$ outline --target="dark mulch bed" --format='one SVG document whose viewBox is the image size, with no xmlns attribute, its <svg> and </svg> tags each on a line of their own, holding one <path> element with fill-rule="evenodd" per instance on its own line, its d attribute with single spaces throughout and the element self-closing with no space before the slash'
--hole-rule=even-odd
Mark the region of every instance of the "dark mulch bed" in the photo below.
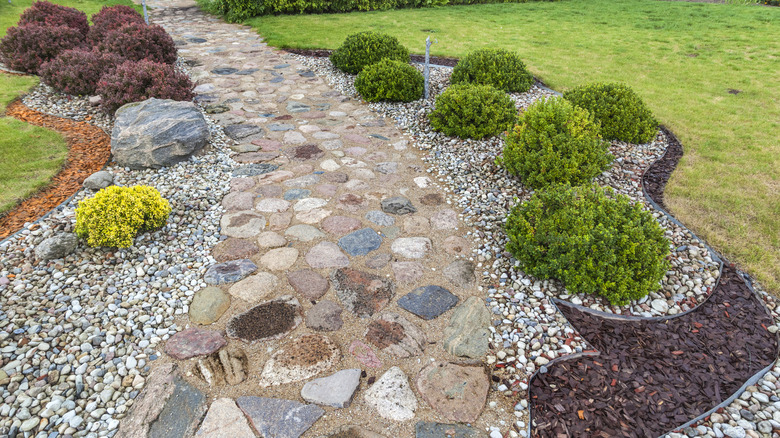
<svg viewBox="0 0 780 438">
<path fill-rule="evenodd" d="M 772 363 L 778 352 L 777 339 L 766 328 L 774 323 L 758 298 L 748 287 L 733 267 L 724 267 L 721 280 L 709 299 L 690 313 L 662 320 L 628 320 L 607 319 L 564 303 L 559 303 L 559 308 L 578 331 L 600 354 L 553 362 L 545 374 L 537 374 L 530 382 L 531 414 L 536 424 L 532 434 L 536 437 L 655 437 L 671 431 L 711 409 L 737 391 L 749 378 Z"/>
<path fill-rule="evenodd" d="M 643 184 L 646 194 L 655 202 L 662 207 L 666 208 L 664 201 L 664 188 L 676 166 L 683 155 L 683 149 L 681 144 L 675 135 L 662 125 L 661 129 L 668 140 L 668 146 L 663 157 L 658 160 L 649 167 L 645 172 L 643 176 Z"/>
<path fill-rule="evenodd" d="M 110 157 L 110 137 L 101 129 L 86 122 L 80 122 L 48 115 L 28 108 L 18 100 L 7 106 L 6 115 L 31 124 L 55 130 L 63 134 L 69 147 L 66 164 L 52 179 L 51 183 L 35 194 L 24 200 L 0 218 L 0 239 L 5 238 L 22 228 L 26 222 L 33 222 L 48 213 L 78 191 L 86 178 L 103 167 Z"/>
<path fill-rule="evenodd" d="M 321 49 L 283 49 L 287 52 L 305 56 L 318 57 L 329 57 L 333 50 Z M 431 56 L 429 59 L 431 64 L 447 66 L 453 67 L 457 64 L 458 60 L 457 58 L 452 58 Z M 418 55 L 412 54 L 410 57 L 413 62 L 423 63 L 425 59 L 424 55 Z"/>
</svg>

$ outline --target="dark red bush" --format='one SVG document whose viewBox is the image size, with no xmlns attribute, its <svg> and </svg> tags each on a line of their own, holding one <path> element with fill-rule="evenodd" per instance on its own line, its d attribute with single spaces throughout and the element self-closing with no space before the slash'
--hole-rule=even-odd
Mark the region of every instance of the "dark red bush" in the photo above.
<svg viewBox="0 0 780 438">
<path fill-rule="evenodd" d="M 86 14 L 80 10 L 51 3 L 47 1 L 36 1 L 22 13 L 18 26 L 24 26 L 30 24 L 35 24 L 51 26 L 67 26 L 76 29 L 86 36 L 89 30 L 89 26 Z"/>
<path fill-rule="evenodd" d="M 0 42 L 0 58 L 9 68 L 35 74 L 43 63 L 53 59 L 64 51 L 84 46 L 84 36 L 79 30 L 66 26 L 52 26 L 40 24 L 28 24 L 23 26 L 9 28 L 6 35 Z"/>
<path fill-rule="evenodd" d="M 105 6 L 97 13 L 92 16 L 92 20 L 93 24 L 88 33 L 87 39 L 90 44 L 95 45 L 102 41 L 109 32 L 117 30 L 126 24 L 135 23 L 145 24 L 144 17 L 131 7 L 122 5 L 118 5 L 109 7 Z"/>
<path fill-rule="evenodd" d="M 162 27 L 155 25 L 148 26 L 142 23 L 131 23 L 123 26 L 106 34 L 104 39 L 97 44 L 100 51 L 115 53 L 133 61 L 146 60 L 174 64 L 177 58 L 177 50 L 173 40 Z"/>
<path fill-rule="evenodd" d="M 127 61 L 121 64 L 113 71 L 102 76 L 98 83 L 97 92 L 102 98 L 101 105 L 105 112 L 112 113 L 126 103 L 142 101 L 150 98 L 169 99 L 180 101 L 187 101 L 194 98 L 193 90 L 194 86 L 187 75 L 176 70 L 173 65 L 144 60 L 139 61 Z"/>
<path fill-rule="evenodd" d="M 120 56 L 115 54 L 83 49 L 65 50 L 54 59 L 43 64 L 39 70 L 39 74 L 43 82 L 61 92 L 76 95 L 91 95 L 95 93 L 99 79 L 105 74 L 111 71 L 125 60 Z"/>
</svg>

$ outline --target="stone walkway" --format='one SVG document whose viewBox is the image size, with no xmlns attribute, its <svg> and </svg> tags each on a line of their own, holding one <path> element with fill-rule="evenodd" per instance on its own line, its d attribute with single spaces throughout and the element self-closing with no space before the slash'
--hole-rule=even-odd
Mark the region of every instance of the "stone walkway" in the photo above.
<svg viewBox="0 0 780 438">
<path fill-rule="evenodd" d="M 363 104 L 330 89 L 325 82 L 288 55 L 272 50 L 250 29 L 206 16 L 189 3 L 150 9 L 151 22 L 164 26 L 176 41 L 197 85 L 198 98 L 234 142 L 236 164 L 229 194 L 221 201 L 225 211 L 220 223 L 224 239 L 211 251 L 215 262 L 203 278 L 211 286 L 196 293 L 186 318 L 176 322 L 188 328 L 172 337 L 164 346 L 167 356 L 155 362 L 146 389 L 120 427 L 119 436 L 254 436 L 293 437 L 301 436 L 486 436 L 489 425 L 511 424 L 514 417 L 509 399 L 496 398 L 486 410 L 490 381 L 481 360 L 488 350 L 490 316 L 477 283 L 467 230 L 439 186 L 427 176 L 423 162 L 391 120 L 380 119 Z"/>
</svg>

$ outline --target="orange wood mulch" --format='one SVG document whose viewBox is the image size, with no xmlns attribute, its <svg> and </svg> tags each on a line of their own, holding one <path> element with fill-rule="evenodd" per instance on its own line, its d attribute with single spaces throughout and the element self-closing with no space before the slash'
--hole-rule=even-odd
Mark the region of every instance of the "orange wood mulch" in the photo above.
<svg viewBox="0 0 780 438">
<path fill-rule="evenodd" d="M 52 116 L 30 109 L 18 100 L 7 106 L 6 115 L 28 123 L 57 131 L 64 135 L 68 145 L 68 152 L 65 165 L 52 179 L 50 184 L 22 202 L 0 218 L 0 240 L 21 229 L 25 223 L 37 220 L 66 200 L 80 189 L 84 180 L 93 173 L 101 170 L 110 158 L 110 137 L 102 129 L 88 123 Z"/>
</svg>

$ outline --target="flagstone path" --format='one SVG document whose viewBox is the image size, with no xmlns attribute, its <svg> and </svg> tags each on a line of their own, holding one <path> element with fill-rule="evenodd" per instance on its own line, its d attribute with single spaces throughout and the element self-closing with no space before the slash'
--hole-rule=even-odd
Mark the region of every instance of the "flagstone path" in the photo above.
<svg viewBox="0 0 780 438">
<path fill-rule="evenodd" d="M 443 189 L 428 177 L 423 162 L 391 120 L 384 120 L 359 102 L 341 95 L 292 57 L 268 47 L 251 29 L 207 16 L 192 5 L 182 1 L 174 6 L 151 3 L 150 18 L 173 36 L 196 84 L 197 99 L 223 127 L 233 142 L 236 164 L 229 194 L 222 199 L 221 242 L 211 251 L 215 262 L 203 278 L 211 286 L 196 293 L 187 318 L 178 324 L 189 328 L 173 336 L 164 346 L 167 356 L 155 362 L 147 388 L 120 427 L 119 436 L 301 436 L 367 437 L 392 436 L 487 436 L 488 426 L 503 424 L 506 431 L 514 418 L 509 400 L 497 398 L 486 408 L 491 380 L 481 362 L 488 349 L 490 317 L 477 282 L 467 229 L 449 204 Z"/>
</svg>

